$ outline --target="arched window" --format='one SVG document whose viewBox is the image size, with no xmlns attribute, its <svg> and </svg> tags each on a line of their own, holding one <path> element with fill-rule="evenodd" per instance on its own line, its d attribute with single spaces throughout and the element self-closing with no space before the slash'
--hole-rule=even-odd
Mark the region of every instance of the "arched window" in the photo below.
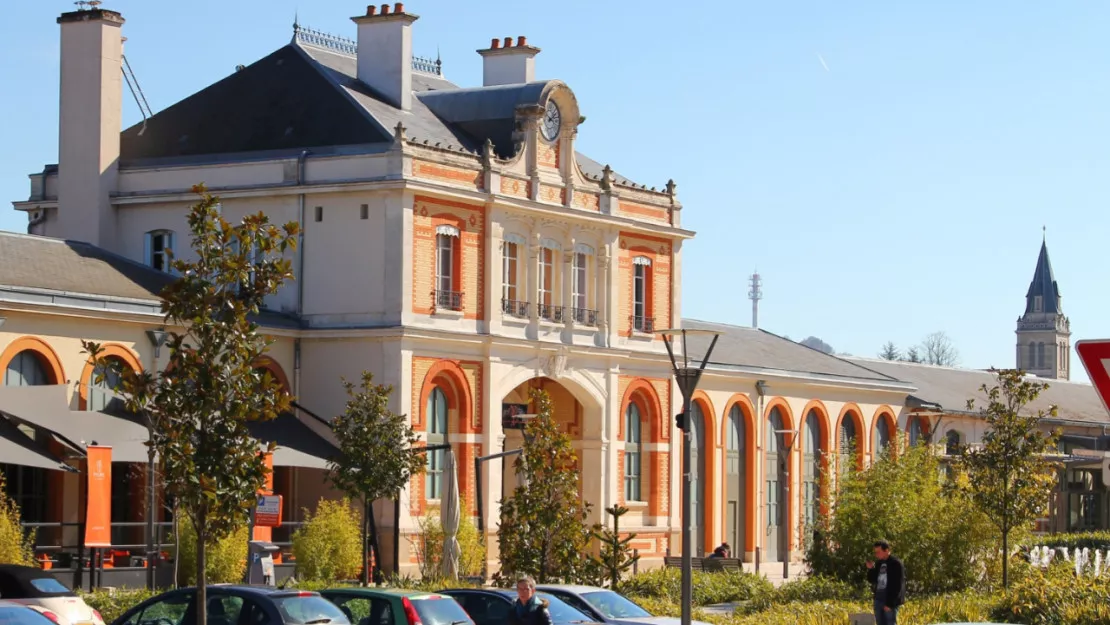
<svg viewBox="0 0 1110 625">
<path fill-rule="evenodd" d="M 1037 345 L 1037 368 L 1041 369 L 1045 367 L 1045 346 L 1044 342 L 1039 342 Z"/>
<path fill-rule="evenodd" d="M 813 527 L 817 520 L 819 511 L 819 462 L 822 449 L 819 419 L 816 410 L 811 409 L 806 417 L 805 440 L 805 454 L 803 472 L 803 508 L 804 520 L 807 527 Z"/>
<path fill-rule="evenodd" d="M 95 367 L 88 383 L 86 409 L 90 411 L 104 411 L 116 398 L 114 391 L 120 388 L 121 378 L 116 367 L 126 366 L 119 358 L 110 357 L 106 360 L 117 366 L 107 366 L 99 362 Z"/>
<path fill-rule="evenodd" d="M 786 515 L 786 467 L 789 461 L 783 432 L 785 422 L 777 405 L 770 412 L 766 422 L 765 457 L 766 554 L 769 561 L 777 561 L 779 554 L 785 550 L 786 535 L 789 530 Z"/>
<path fill-rule="evenodd" d="M 642 443 L 642 419 L 640 409 L 634 402 L 630 402 L 626 410 L 625 417 L 624 492 L 626 501 L 641 501 Z"/>
<path fill-rule="evenodd" d="M 961 455 L 963 446 L 962 439 L 962 435 L 957 430 L 949 430 L 946 434 L 946 454 L 951 456 L 954 455 Z"/>
<path fill-rule="evenodd" d="M 855 421 L 853 413 L 848 413 L 843 417 L 839 434 L 839 442 L 840 472 L 846 471 L 855 464 L 852 458 L 853 452 L 859 454 L 858 443 L 858 435 Z"/>
<path fill-rule="evenodd" d="M 889 424 L 884 415 L 880 415 L 875 424 L 875 455 L 877 456 L 881 454 L 886 450 L 890 443 L 891 436 Z"/>
<path fill-rule="evenodd" d="M 745 449 L 746 443 L 746 424 L 741 406 L 737 404 L 730 409 L 726 435 L 726 536 L 730 545 L 739 550 L 745 535 L 746 483 Z"/>
<path fill-rule="evenodd" d="M 40 356 L 33 351 L 28 349 L 20 352 L 10 361 L 4 373 L 4 386 L 34 386 L 50 384 L 50 380 Z"/>
<path fill-rule="evenodd" d="M 426 440 L 429 446 L 446 443 L 448 407 L 446 396 L 439 387 L 435 387 L 429 395 L 425 413 L 428 427 Z M 445 459 L 445 450 L 427 452 L 426 486 L 425 495 L 426 499 L 438 500 L 441 496 L 443 483 L 443 471 Z"/>
</svg>

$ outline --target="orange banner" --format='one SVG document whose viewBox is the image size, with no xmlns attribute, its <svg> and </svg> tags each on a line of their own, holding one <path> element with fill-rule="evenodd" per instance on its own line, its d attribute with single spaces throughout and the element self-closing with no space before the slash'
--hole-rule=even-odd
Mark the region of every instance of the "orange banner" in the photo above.
<svg viewBox="0 0 1110 625">
<path fill-rule="evenodd" d="M 269 495 L 273 493 L 273 460 L 272 453 L 261 452 L 268 472 L 264 486 L 258 492 L 259 495 Z M 252 539 L 260 541 L 272 541 L 272 526 L 268 526 L 260 525 L 256 520 L 252 533 Z M 280 525 L 280 521 L 276 524 Z"/>
<path fill-rule="evenodd" d="M 88 476 L 87 501 L 84 542 L 86 547 L 102 548 L 111 546 L 111 480 L 112 447 L 88 446 L 86 471 Z"/>
</svg>

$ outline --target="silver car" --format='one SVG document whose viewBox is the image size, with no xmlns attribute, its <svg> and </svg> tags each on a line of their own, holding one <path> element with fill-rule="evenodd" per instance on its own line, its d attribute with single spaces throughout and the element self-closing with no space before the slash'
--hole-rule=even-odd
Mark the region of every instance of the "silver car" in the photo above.
<svg viewBox="0 0 1110 625">
<path fill-rule="evenodd" d="M 538 585 L 536 589 L 557 597 L 600 623 L 611 625 L 679 625 L 680 619 L 674 617 L 654 616 L 627 598 L 613 591 L 604 588 L 574 585 Z M 692 625 L 710 625 L 700 621 L 692 621 Z"/>
</svg>

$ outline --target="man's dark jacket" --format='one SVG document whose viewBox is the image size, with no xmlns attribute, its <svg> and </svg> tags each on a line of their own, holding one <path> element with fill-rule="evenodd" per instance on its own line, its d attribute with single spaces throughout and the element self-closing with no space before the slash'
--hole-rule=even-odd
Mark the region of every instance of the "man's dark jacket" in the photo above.
<svg viewBox="0 0 1110 625">
<path fill-rule="evenodd" d="M 877 584 L 881 566 L 885 564 L 887 568 L 887 582 L 885 600 L 885 605 L 893 609 L 902 605 L 905 601 L 905 575 L 903 563 L 896 556 L 889 556 L 886 560 L 882 560 L 875 563 L 874 567 L 868 570 L 868 579 L 871 585 L 873 592 L 877 592 Z"/>
<path fill-rule="evenodd" d="M 518 599 L 514 601 L 510 612 L 509 619 L 511 625 L 552 625 L 552 619 L 548 607 L 548 602 L 534 595 L 532 599 L 526 604 L 522 605 Z"/>
</svg>

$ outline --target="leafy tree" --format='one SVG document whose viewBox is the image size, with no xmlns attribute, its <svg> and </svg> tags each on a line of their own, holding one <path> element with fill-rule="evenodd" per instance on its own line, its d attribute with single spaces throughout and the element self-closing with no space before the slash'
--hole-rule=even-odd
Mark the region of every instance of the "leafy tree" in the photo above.
<svg viewBox="0 0 1110 625">
<path fill-rule="evenodd" d="M 920 347 L 923 361 L 927 364 L 942 366 L 956 366 L 959 362 L 959 352 L 945 332 L 937 331 L 926 336 Z"/>
<path fill-rule="evenodd" d="M 883 346 L 879 354 L 879 357 L 886 360 L 895 361 L 901 360 L 902 356 L 900 351 L 892 341 L 888 341 Z"/>
<path fill-rule="evenodd" d="M 799 342 L 801 344 L 827 354 L 835 354 L 836 352 L 832 346 L 815 336 L 810 336 Z"/>
<path fill-rule="evenodd" d="M 865 561 L 872 557 L 872 543 L 879 538 L 888 539 L 910 573 L 907 580 L 913 593 L 947 592 L 972 587 L 979 579 L 984 556 L 992 552 L 995 545 L 993 531 L 988 521 L 965 496 L 946 489 L 940 479 L 940 459 L 932 448 L 921 445 L 885 454 L 865 469 L 843 471 L 837 478 L 837 489 L 826 501 L 828 513 L 820 516 L 805 558 L 815 576 L 825 576 L 855 585 L 865 584 Z"/>
<path fill-rule="evenodd" d="M 241 583 L 247 568 L 248 544 L 250 537 L 250 529 L 245 517 L 242 524 L 226 536 L 207 545 L 205 563 L 205 579 L 209 584 Z M 175 544 L 174 559 L 177 566 L 175 579 L 180 587 L 196 585 L 197 580 L 196 554 L 197 550 L 197 537 L 190 520 L 187 518 L 178 523 L 172 539 Z"/>
<path fill-rule="evenodd" d="M 373 374 L 364 371 L 360 387 L 348 381 L 343 381 L 348 397 L 345 412 L 332 421 L 332 427 L 341 451 L 334 460 L 329 461 L 328 480 L 353 499 L 360 499 L 363 504 L 362 543 L 362 562 L 368 562 L 368 552 L 372 543 L 377 561 L 381 561 L 377 535 L 370 540 L 372 505 L 378 499 L 396 499 L 409 482 L 411 476 L 422 473 L 425 466 L 425 457 L 413 451 L 413 446 L 419 439 L 409 424 L 406 416 L 393 413 L 388 407 L 392 386 L 373 384 Z M 364 564 L 361 581 L 365 586 L 369 581 L 369 572 Z"/>
<path fill-rule="evenodd" d="M 906 355 L 901 360 L 907 362 L 916 363 L 920 363 L 925 362 L 920 354 L 919 348 L 915 346 L 911 346 L 907 351 Z"/>
<path fill-rule="evenodd" d="M 252 319 L 267 298 L 292 277 L 292 265 L 284 253 L 295 248 L 299 227 L 294 221 L 279 228 L 262 213 L 247 216 L 237 225 L 222 218 L 219 200 L 199 184 L 193 189 L 201 198 L 187 216 L 195 260 L 174 259 L 170 265 L 178 277 L 161 292 L 161 300 L 170 351 L 169 361 L 163 372 L 122 376 L 120 391 L 129 410 L 146 415 L 159 426 L 150 441 L 157 455 L 167 494 L 174 499 L 177 509 L 187 516 L 196 535 L 197 624 L 206 624 L 206 549 L 244 525 L 267 474 L 259 443 L 248 431 L 248 421 L 272 419 L 288 409 L 292 400 L 270 373 L 254 369 L 254 363 L 266 350 L 269 343 Z M 85 342 L 85 348 L 99 365 L 109 367 L 98 344 Z"/>
<path fill-rule="evenodd" d="M 987 399 L 987 405 L 978 411 L 988 426 L 980 446 L 966 449 L 956 465 L 967 476 L 961 486 L 976 505 L 991 521 L 1000 533 L 1003 553 L 1002 578 L 1004 588 L 1009 585 L 1009 541 L 1012 530 L 1025 527 L 1044 514 L 1055 482 L 1057 465 L 1045 456 L 1056 447 L 1057 434 L 1043 430 L 1044 420 L 1057 414 L 1056 406 L 1031 412 L 1024 408 L 1049 386 L 1042 382 L 1029 380 L 1018 370 L 995 370 L 999 384 L 989 388 L 985 383 L 981 388 Z M 968 400 L 968 410 L 974 409 L 975 400 Z"/>
<path fill-rule="evenodd" d="M 570 437 L 560 430 L 553 417 L 550 396 L 543 390 L 533 390 L 531 396 L 537 415 L 526 426 L 522 456 L 515 460 L 514 465 L 523 482 L 502 502 L 499 532 L 502 575 L 531 574 L 540 583 L 591 581 L 597 568 L 591 559 L 582 555 L 588 552 L 594 531 L 587 522 L 590 506 L 579 498 L 579 476 Z"/>
<path fill-rule="evenodd" d="M 612 530 L 607 527 L 596 535 L 601 544 L 600 554 L 597 560 L 603 571 L 612 590 L 618 590 L 622 580 L 633 568 L 640 558 L 638 554 L 634 555 L 630 543 L 636 538 L 637 534 L 633 533 L 628 534 L 622 538 L 619 529 L 620 518 L 629 512 L 628 508 L 619 505 L 615 505 L 604 510 L 613 520 Z"/>
</svg>

